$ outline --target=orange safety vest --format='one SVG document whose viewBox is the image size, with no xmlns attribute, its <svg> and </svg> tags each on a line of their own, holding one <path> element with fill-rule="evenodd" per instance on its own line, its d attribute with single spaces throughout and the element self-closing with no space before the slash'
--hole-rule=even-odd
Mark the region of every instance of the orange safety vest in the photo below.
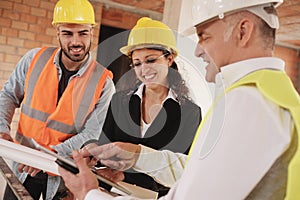
<svg viewBox="0 0 300 200">
<path fill-rule="evenodd" d="M 57 104 L 59 82 L 57 68 L 54 63 L 54 58 L 59 48 L 47 47 L 43 47 L 36 55 L 33 59 L 27 73 L 24 88 L 24 99 L 21 106 L 21 110 L 18 128 L 16 136 L 16 142 L 26 144 L 26 139 L 31 138 L 35 139 L 38 143 L 48 148 L 52 145 L 56 145 L 61 143 L 81 131 L 82 127 L 90 113 L 92 112 L 100 96 L 107 77 L 112 77 L 112 73 L 95 61 L 91 62 L 82 76 L 76 76 L 70 81 Z"/>
</svg>

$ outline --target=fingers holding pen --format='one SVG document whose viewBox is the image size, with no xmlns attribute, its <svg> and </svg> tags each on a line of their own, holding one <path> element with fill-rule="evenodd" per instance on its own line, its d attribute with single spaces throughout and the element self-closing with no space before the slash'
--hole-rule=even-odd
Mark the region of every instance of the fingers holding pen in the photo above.
<svg viewBox="0 0 300 200">
<path fill-rule="evenodd" d="M 138 145 L 129 143 L 117 142 L 113 142 L 115 143 L 111 143 L 100 146 L 98 146 L 95 144 L 91 144 L 86 146 L 84 150 L 80 153 L 84 156 L 88 156 L 91 155 L 98 160 L 100 160 L 102 164 L 111 168 L 119 170 L 125 170 L 131 168 L 135 164 L 140 152 L 141 147 Z"/>
</svg>

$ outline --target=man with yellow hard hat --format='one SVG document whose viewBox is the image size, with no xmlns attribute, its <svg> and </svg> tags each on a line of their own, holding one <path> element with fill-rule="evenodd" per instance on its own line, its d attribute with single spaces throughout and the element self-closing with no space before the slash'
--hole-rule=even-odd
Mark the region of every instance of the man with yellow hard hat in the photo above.
<svg viewBox="0 0 300 200">
<path fill-rule="evenodd" d="M 276 8 L 283 0 L 253 0 L 249 1 L 241 0 L 195 0 L 189 1 L 193 6 L 193 23 L 199 39 L 194 55 L 201 58 L 207 63 L 206 70 L 206 80 L 216 83 L 216 98 L 212 107 L 202 122 L 199 128 L 190 152 L 188 160 L 180 178 L 173 186 L 167 195 L 160 199 L 181 200 L 185 199 L 192 200 L 206 199 L 213 200 L 224 199 L 228 200 L 257 199 L 296 200 L 300 199 L 300 140 L 299 136 L 300 124 L 300 98 L 288 76 L 284 71 L 284 63 L 281 59 L 273 57 L 273 51 L 275 40 L 275 31 L 279 26 Z M 97 147 L 88 151 L 110 166 L 121 169 L 134 168 L 152 175 L 159 181 L 157 174 L 161 174 L 165 171 L 177 171 L 181 169 L 170 162 L 177 154 L 171 152 L 150 150 L 142 146 L 123 143 L 116 143 Z M 114 199 L 113 197 L 98 190 L 94 180 L 96 179 L 87 167 L 83 159 L 84 155 L 74 151 L 73 155 L 80 171 L 76 176 L 60 168 L 60 170 L 67 186 L 80 199 Z M 145 159 L 150 152 L 156 157 L 159 162 Z M 116 199 L 138 199 L 128 196 L 115 198 Z M 165 161 L 165 165 L 159 164 Z"/>
<path fill-rule="evenodd" d="M 92 59 L 90 51 L 93 34 L 93 28 L 95 24 L 94 9 L 88 0 L 59 0 L 54 9 L 53 24 L 57 32 L 57 37 L 60 47 L 47 47 L 32 49 L 22 57 L 0 93 L 0 137 L 12 141 L 14 140 L 9 134 L 11 121 L 14 111 L 17 107 L 21 108 L 19 124 L 14 141 L 29 146 L 31 137 L 41 145 L 65 157 L 69 157 L 73 150 L 78 149 L 88 141 L 99 137 L 111 97 L 115 90 L 112 80 L 112 73 Z M 41 193 L 44 199 L 59 199 L 65 189 L 59 176 L 53 176 L 32 167 L 17 163 L 12 163 L 14 172 L 34 199 L 40 199 Z M 8 186 L 3 199 L 16 199 Z"/>
</svg>

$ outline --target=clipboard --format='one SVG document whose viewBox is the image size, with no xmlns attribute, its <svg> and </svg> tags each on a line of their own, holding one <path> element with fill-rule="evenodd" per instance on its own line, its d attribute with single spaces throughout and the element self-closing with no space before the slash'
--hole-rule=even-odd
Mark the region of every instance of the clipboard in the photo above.
<svg viewBox="0 0 300 200">
<path fill-rule="evenodd" d="M 58 175 L 60 175 L 58 171 L 58 166 L 63 163 L 64 164 L 69 164 L 63 166 L 71 166 L 72 169 L 78 169 L 73 161 L 67 159 L 60 156 L 48 149 L 38 144 L 30 139 L 26 141 L 26 145 L 30 145 L 30 147 L 19 144 L 5 140 L 0 137 L 0 156 L 7 159 L 30 166 Z M 124 195 L 128 195 L 139 198 L 146 199 L 157 199 L 158 193 L 154 191 L 121 181 L 116 183 L 109 180 L 96 174 L 97 179 L 107 184 L 112 186 L 112 190 L 108 192 L 113 194 Z"/>
<path fill-rule="evenodd" d="M 67 159 L 59 155 L 44 147 L 39 144 L 33 139 L 31 139 L 32 143 L 36 149 L 37 149 L 53 156 L 56 158 L 55 162 L 60 166 L 65 169 L 75 174 L 79 173 L 79 170 L 73 161 Z M 117 183 L 111 181 L 97 174 L 95 170 L 91 170 L 96 176 L 98 180 L 103 182 L 123 192 L 128 195 L 129 195 L 133 194 L 128 190 L 122 186 Z"/>
</svg>

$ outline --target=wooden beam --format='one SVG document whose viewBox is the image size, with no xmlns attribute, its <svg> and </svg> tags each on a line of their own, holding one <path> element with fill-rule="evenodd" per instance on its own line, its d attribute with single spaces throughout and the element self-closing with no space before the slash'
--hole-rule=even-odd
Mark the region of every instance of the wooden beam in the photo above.
<svg viewBox="0 0 300 200">
<path fill-rule="evenodd" d="M 5 179 L 7 183 L 15 195 L 18 200 L 33 200 L 33 198 L 31 196 L 22 184 L 14 174 L 11 170 L 9 166 L 8 166 L 5 161 L 1 156 L 0 158 L 0 173 Z"/>
<path fill-rule="evenodd" d="M 105 9 L 112 8 L 122 10 L 124 11 L 133 13 L 144 16 L 147 16 L 153 19 L 160 20 L 162 20 L 162 13 L 150 10 L 148 10 L 132 6 L 118 3 L 114 2 L 110 0 L 92 0 L 92 2 L 99 2 L 103 4 L 104 8 Z"/>
<path fill-rule="evenodd" d="M 172 30 L 177 31 L 178 31 L 179 27 L 180 16 L 182 4 L 182 0 L 165 0 L 165 4 L 164 9 L 163 19 L 162 21 L 169 26 Z"/>
</svg>

